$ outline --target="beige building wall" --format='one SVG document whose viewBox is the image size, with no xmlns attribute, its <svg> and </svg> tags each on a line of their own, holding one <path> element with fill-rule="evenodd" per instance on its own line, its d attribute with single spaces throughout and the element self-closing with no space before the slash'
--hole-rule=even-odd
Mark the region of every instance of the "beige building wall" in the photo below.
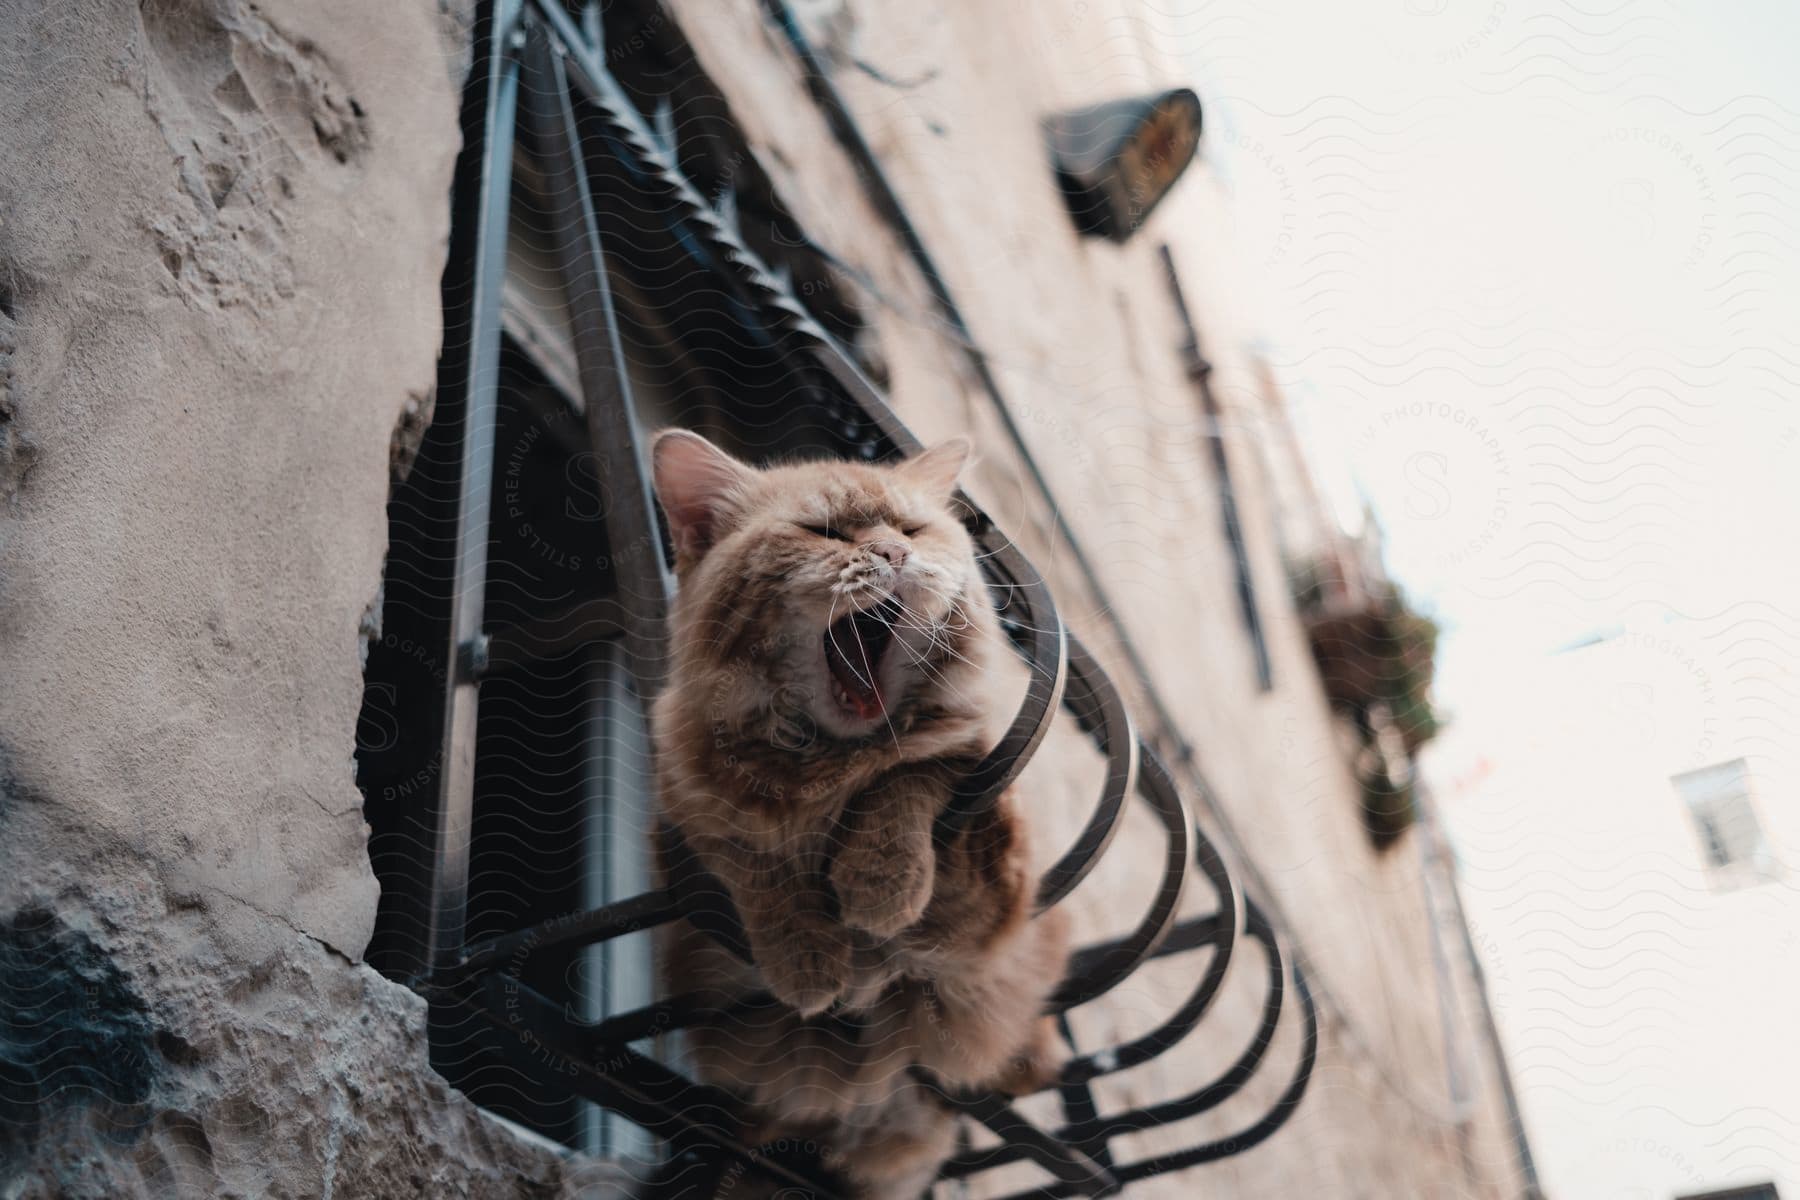
<svg viewBox="0 0 1800 1200">
<path fill-rule="evenodd" d="M 1321 994 L 1322 1052 L 1313 1086 L 1294 1122 L 1258 1150 L 1133 1190 L 1138 1195 L 1518 1196 L 1524 1192 L 1459 929 L 1432 925 L 1450 882 L 1438 857 L 1429 880 L 1419 832 L 1377 855 L 1359 824 L 1356 790 L 1287 591 L 1260 449 L 1248 440 L 1274 433 L 1234 275 L 1230 211 L 1202 156 L 1135 237 L 1123 246 L 1077 237 L 1047 165 L 1038 122 L 1059 109 L 1185 84 L 1149 22 L 1122 3 L 805 4 L 795 5 L 960 307 L 1067 519 L 1104 580 L 1105 595 L 1089 592 L 969 367 L 966 347 L 949 331 L 893 232 L 877 215 L 804 88 L 791 53 L 753 4 L 684 0 L 671 7 L 789 208 L 819 244 L 857 267 L 899 412 L 926 440 L 972 429 L 982 450 L 971 488 L 1051 580 L 1064 617 L 1129 693 L 1133 674 L 1105 613 L 1120 618 L 1211 783 L 1260 895 L 1284 913 Z M 1183 338 L 1156 248 L 1171 246 L 1214 377 L 1276 684 L 1262 693 L 1237 603 L 1199 399 L 1177 352 Z M 1227 1066 L 1253 1029 L 1262 987 L 1247 962 L 1191 1045 L 1121 1079 L 1116 1093 L 1139 1101 L 1183 1093 Z M 1090 936 L 1123 932 L 1142 910 L 1162 842 L 1149 824 L 1129 829 L 1069 903 Z M 1025 780 L 1046 828 L 1066 837 L 1092 805 L 1094 775 L 1074 732 L 1048 740 Z M 1180 996 L 1192 959 L 1134 977 L 1077 1027 L 1096 1038 L 1142 1030 Z M 1274 1097 L 1293 1058 L 1297 1022 L 1287 1021 L 1258 1089 L 1202 1119 L 1140 1138 L 1140 1149 L 1166 1149 L 1242 1128 Z M 1450 992 L 1440 996 L 1436 954 L 1446 955 Z"/>
<path fill-rule="evenodd" d="M 439 295 L 470 9 L 429 0 L 23 1 L 0 12 L 0 466 L 0 1096 L 0 1194 L 10 1198 L 512 1196 L 598 1194 L 595 1169 L 519 1139 L 451 1091 L 426 1064 L 425 1002 L 357 962 L 375 920 L 376 892 L 351 757 L 362 690 L 361 643 L 379 606 L 390 451 L 415 439 L 430 407 L 441 328 Z"/>
</svg>

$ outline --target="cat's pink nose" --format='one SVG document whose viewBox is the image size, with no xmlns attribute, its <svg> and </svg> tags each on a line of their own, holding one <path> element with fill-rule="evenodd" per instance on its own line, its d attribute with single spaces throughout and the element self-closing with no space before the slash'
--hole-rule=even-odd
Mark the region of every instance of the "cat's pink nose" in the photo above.
<svg viewBox="0 0 1800 1200">
<path fill-rule="evenodd" d="M 885 559 L 896 570 L 904 566 L 909 557 L 910 551 L 905 545 L 898 542 L 885 540 L 870 543 L 869 548 L 872 553 Z"/>
</svg>

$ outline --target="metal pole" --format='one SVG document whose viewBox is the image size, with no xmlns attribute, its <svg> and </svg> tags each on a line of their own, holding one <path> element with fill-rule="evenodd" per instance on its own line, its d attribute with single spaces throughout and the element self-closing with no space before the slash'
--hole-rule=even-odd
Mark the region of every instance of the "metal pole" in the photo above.
<svg viewBox="0 0 1800 1200">
<path fill-rule="evenodd" d="M 1171 298 L 1184 332 L 1183 357 L 1190 377 L 1196 382 L 1208 428 L 1206 435 L 1211 449 L 1224 534 L 1233 559 L 1235 587 L 1243 620 L 1252 645 L 1259 688 L 1266 691 L 1273 687 L 1272 665 L 1256 601 L 1252 574 L 1225 444 L 1221 410 L 1211 386 L 1212 365 L 1201 352 L 1197 331 L 1192 319 L 1170 249 L 1165 243 L 1159 249 Z"/>
<path fill-rule="evenodd" d="M 459 959 L 464 942 L 473 812 L 478 679 L 485 660 L 483 622 L 501 342 L 500 303 L 506 264 L 506 243 L 519 78 L 520 0 L 495 0 L 488 62 L 489 88 L 483 131 L 483 147 L 463 425 L 460 487 L 451 593 L 451 671 L 447 677 L 429 950 L 434 971 L 452 967 Z"/>
</svg>

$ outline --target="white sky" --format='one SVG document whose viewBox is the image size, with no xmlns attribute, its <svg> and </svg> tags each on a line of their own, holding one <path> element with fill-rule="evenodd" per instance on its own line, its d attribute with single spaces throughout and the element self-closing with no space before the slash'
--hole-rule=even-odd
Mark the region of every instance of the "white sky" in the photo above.
<svg viewBox="0 0 1800 1200">
<path fill-rule="evenodd" d="M 1366 494 L 1384 530 L 1390 569 L 1445 625 L 1437 693 L 1453 724 L 1432 762 L 1446 767 L 1467 897 L 1548 1183 L 1558 1200 L 1661 1200 L 1740 1177 L 1798 1179 L 1792 1057 L 1794 879 L 1728 896 L 1710 894 L 1668 774 L 1736 753 L 1788 767 L 1760 797 L 1768 830 L 1800 869 L 1795 670 L 1800 660 L 1800 55 L 1800 4 L 1585 0 L 1562 6 L 1506 0 L 1150 0 L 1143 19 L 1178 33 L 1207 113 L 1205 152 L 1231 191 L 1244 261 L 1279 379 L 1297 406 L 1342 513 L 1355 516 Z M 1609 655 L 1555 656 L 1569 642 L 1619 629 L 1660 632 L 1620 641 Z"/>
<path fill-rule="evenodd" d="M 1479 0 L 1387 0 L 1359 3 L 1172 0 L 1144 19 L 1178 28 L 1207 111 L 1206 152 L 1235 197 L 1244 276 L 1255 280 L 1278 372 L 1316 439 L 1354 468 L 1337 489 L 1351 510 L 1366 492 L 1385 530 L 1391 568 L 1448 626 L 1439 698 L 1452 709 L 1498 665 L 1543 652 L 1599 628 L 1657 620 L 1668 610 L 1700 616 L 1757 597 L 1794 611 L 1800 420 L 1793 382 L 1800 369 L 1800 206 L 1800 5 L 1591 1 L 1588 8 Z"/>
</svg>

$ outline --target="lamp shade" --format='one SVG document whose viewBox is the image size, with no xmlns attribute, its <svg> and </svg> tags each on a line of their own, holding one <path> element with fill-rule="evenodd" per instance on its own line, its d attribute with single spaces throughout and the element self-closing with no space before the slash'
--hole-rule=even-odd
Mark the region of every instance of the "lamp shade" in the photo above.
<svg viewBox="0 0 1800 1200">
<path fill-rule="evenodd" d="M 1180 87 L 1154 95 L 1114 100 L 1052 115 L 1044 125 L 1053 165 L 1076 226 L 1084 234 L 1123 242 L 1137 230 L 1190 163 L 1198 147 L 1202 126 L 1202 109 L 1196 93 Z"/>
</svg>

